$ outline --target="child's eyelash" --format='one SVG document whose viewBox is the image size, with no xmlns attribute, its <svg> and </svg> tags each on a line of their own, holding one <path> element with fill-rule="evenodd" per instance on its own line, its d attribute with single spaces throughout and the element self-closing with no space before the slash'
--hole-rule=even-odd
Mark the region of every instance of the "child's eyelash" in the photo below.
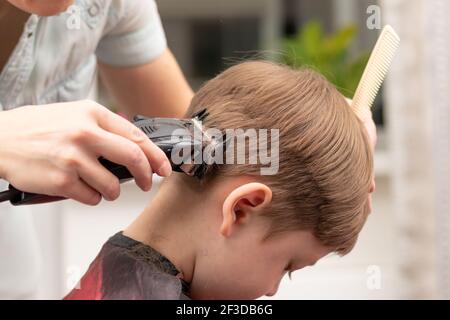
<svg viewBox="0 0 450 320">
<path fill-rule="evenodd" d="M 291 281 L 292 279 L 292 275 L 293 271 L 289 270 L 288 272 L 288 276 Z"/>
<path fill-rule="evenodd" d="M 292 270 L 292 266 L 290 262 L 286 267 L 285 269 L 287 272 L 289 279 L 292 280 L 292 275 L 293 271 Z"/>
</svg>

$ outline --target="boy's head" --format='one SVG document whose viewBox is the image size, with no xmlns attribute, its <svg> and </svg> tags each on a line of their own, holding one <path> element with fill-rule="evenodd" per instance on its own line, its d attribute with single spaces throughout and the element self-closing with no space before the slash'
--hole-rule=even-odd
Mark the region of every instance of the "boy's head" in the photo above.
<svg viewBox="0 0 450 320">
<path fill-rule="evenodd" d="M 172 175 L 163 186 L 161 192 L 173 199 L 171 204 L 179 214 L 175 215 L 164 213 L 163 217 L 178 225 L 184 235 L 183 252 L 179 255 L 188 255 L 190 245 L 195 247 L 195 266 L 192 272 L 191 298 L 254 298 L 275 293 L 281 279 L 286 273 L 311 265 L 328 253 L 333 252 L 344 255 L 352 249 L 369 213 L 368 197 L 372 176 L 372 154 L 363 126 L 340 93 L 321 76 L 311 70 L 295 70 L 267 62 L 245 62 L 232 67 L 205 84 L 193 98 L 188 116 L 206 107 L 210 114 L 203 123 L 205 127 L 223 130 L 232 128 L 255 129 L 279 129 L 279 169 L 275 175 L 260 175 L 261 164 L 232 164 L 218 165 L 201 181 L 182 175 Z M 163 239 L 164 223 L 154 227 Z"/>
<path fill-rule="evenodd" d="M 56 15 L 67 10 L 68 7 L 73 4 L 75 0 L 8 0 L 11 4 L 20 9 L 26 12 L 33 14 L 37 14 L 41 16 L 47 16 Z"/>
</svg>

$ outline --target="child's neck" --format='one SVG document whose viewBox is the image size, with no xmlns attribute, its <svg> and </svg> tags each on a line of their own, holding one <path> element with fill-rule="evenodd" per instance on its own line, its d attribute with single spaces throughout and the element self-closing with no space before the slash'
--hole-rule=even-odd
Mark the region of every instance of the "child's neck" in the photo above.
<svg viewBox="0 0 450 320">
<path fill-rule="evenodd" d="M 198 215 L 198 202 L 196 199 L 197 195 L 185 190 L 181 193 L 180 181 L 175 177 L 171 177 L 165 180 L 160 189 L 152 200 L 137 219 L 124 231 L 125 235 L 150 246 L 171 261 L 175 266 L 183 275 L 183 279 L 188 282 L 192 282 L 196 259 L 196 245 L 198 241 L 195 236 L 198 232 L 199 224 L 195 222 Z"/>
</svg>

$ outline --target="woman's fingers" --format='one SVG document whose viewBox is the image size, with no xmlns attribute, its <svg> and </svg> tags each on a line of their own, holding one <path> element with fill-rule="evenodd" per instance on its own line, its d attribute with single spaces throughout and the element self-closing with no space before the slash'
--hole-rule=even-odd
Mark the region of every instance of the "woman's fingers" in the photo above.
<svg viewBox="0 0 450 320">
<path fill-rule="evenodd" d="M 120 183 L 118 178 L 104 167 L 96 158 L 93 159 L 86 157 L 83 162 L 83 164 L 78 171 L 80 178 L 87 184 L 98 192 L 103 195 L 106 200 L 111 201 L 115 200 L 119 197 L 120 193 Z"/>
<path fill-rule="evenodd" d="M 105 112 L 101 112 L 105 114 L 98 118 L 98 123 L 101 128 L 113 134 L 115 134 L 127 139 L 140 147 L 154 172 L 161 176 L 169 176 L 172 171 L 170 163 L 163 151 L 156 146 L 142 131 L 130 122 L 118 115 L 109 111 Z M 114 161 L 114 160 L 108 158 L 109 160 Z"/>
<path fill-rule="evenodd" d="M 62 196 L 75 200 L 84 204 L 94 206 L 98 204 L 102 200 L 101 194 L 96 191 L 85 183 L 85 182 L 80 179 L 75 177 L 73 178 L 64 177 L 64 175 L 59 183 L 63 187 L 59 190 L 63 190 Z"/>
<path fill-rule="evenodd" d="M 151 188 L 152 178 L 152 169 L 142 149 L 138 145 L 127 139 L 119 135 L 114 134 L 104 130 L 100 130 L 95 139 L 89 143 L 88 147 L 98 156 L 102 156 L 107 159 L 115 163 L 125 166 L 134 177 L 137 184 L 142 190 L 147 191 Z"/>
</svg>

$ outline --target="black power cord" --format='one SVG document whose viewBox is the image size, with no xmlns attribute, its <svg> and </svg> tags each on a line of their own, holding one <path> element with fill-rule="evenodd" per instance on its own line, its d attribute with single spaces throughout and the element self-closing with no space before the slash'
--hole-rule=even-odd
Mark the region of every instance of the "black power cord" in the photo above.
<svg viewBox="0 0 450 320">
<path fill-rule="evenodd" d="M 20 192 L 16 190 L 5 190 L 7 191 L 0 192 L 0 203 L 3 202 L 12 200 Z"/>
</svg>

